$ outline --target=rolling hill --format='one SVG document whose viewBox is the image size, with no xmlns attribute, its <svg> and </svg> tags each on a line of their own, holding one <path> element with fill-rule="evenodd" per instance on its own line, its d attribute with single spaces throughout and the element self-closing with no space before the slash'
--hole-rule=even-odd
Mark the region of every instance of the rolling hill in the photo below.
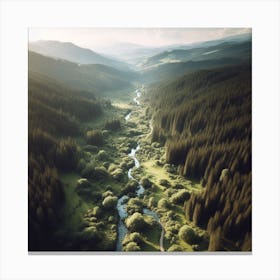
<svg viewBox="0 0 280 280">
<path fill-rule="evenodd" d="M 143 65 L 144 68 L 154 67 L 165 63 L 174 62 L 180 62 L 195 61 L 220 59 L 229 57 L 234 58 L 245 59 L 251 57 L 251 41 L 247 41 L 242 43 L 232 42 L 225 42 L 213 46 L 205 47 L 193 48 L 185 50 L 183 49 L 176 49 L 168 51 L 163 52 L 149 58 Z"/>
<path fill-rule="evenodd" d="M 101 64 L 116 68 L 120 70 L 125 70 L 125 71 L 129 70 L 129 65 L 123 62 L 109 58 L 105 56 L 99 54 L 89 49 L 79 47 L 70 42 L 48 41 L 38 41 L 34 42 L 29 42 L 29 50 L 49 57 L 58 58 L 66 60 L 80 64 Z"/>
<path fill-rule="evenodd" d="M 164 83 L 168 82 L 185 74 L 191 73 L 191 72 L 204 69 L 211 69 L 219 67 L 230 66 L 237 65 L 241 63 L 248 63 L 250 61 L 237 58 L 227 57 L 229 58 L 224 58 L 209 60 L 195 61 L 168 63 L 160 65 L 157 67 L 152 68 L 142 72 L 142 78 L 144 82 L 154 84 L 162 82 Z"/>
<path fill-rule="evenodd" d="M 67 85 L 67 86 L 77 90 L 93 92 L 98 95 L 102 95 L 102 92 L 117 89 L 126 88 L 130 86 L 132 82 L 136 77 L 136 73 L 129 71 L 127 72 L 118 70 L 111 67 L 99 64 L 80 65 L 66 60 L 56 59 L 45 56 L 29 51 L 28 59 L 29 67 L 29 71 L 43 75 Z"/>
</svg>

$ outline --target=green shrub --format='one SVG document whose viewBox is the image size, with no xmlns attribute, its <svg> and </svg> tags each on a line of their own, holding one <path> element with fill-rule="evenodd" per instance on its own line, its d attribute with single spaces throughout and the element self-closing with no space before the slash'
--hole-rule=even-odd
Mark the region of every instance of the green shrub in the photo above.
<svg viewBox="0 0 280 280">
<path fill-rule="evenodd" d="M 136 212 L 142 212 L 143 210 L 143 204 L 141 200 L 137 197 L 135 198 L 133 198 L 129 199 L 128 203 L 127 204 L 126 209 L 129 215 L 130 213 L 130 215 Z"/>
<path fill-rule="evenodd" d="M 190 198 L 190 193 L 186 190 L 181 190 L 177 192 L 171 196 L 171 202 L 175 204 L 181 204 L 183 203 Z"/>
<path fill-rule="evenodd" d="M 134 242 L 139 243 L 142 241 L 142 236 L 139 234 L 141 233 L 135 232 L 131 233 L 128 233 L 126 234 L 124 239 L 123 240 L 122 245 L 124 245 L 124 246 L 130 242 Z"/>
<path fill-rule="evenodd" d="M 92 211 L 92 214 L 97 217 L 100 216 L 102 211 L 101 210 L 99 206 L 95 206 Z"/>
<path fill-rule="evenodd" d="M 160 227 L 159 223 L 155 220 L 155 218 L 149 215 L 146 215 L 145 218 L 145 227 L 155 228 L 156 227 Z"/>
<path fill-rule="evenodd" d="M 154 148 L 160 148 L 161 144 L 157 142 L 154 142 L 150 145 Z"/>
<path fill-rule="evenodd" d="M 106 151 L 102 150 L 100 150 L 97 155 L 97 159 L 101 161 L 105 161 L 108 160 L 108 153 L 107 155 Z"/>
<path fill-rule="evenodd" d="M 81 172 L 82 177 L 89 178 L 93 178 L 93 176 L 95 168 L 95 163 L 91 162 L 90 163 L 89 162 Z"/>
<path fill-rule="evenodd" d="M 125 162 L 121 162 L 120 164 L 120 168 L 124 170 L 128 169 L 127 164 Z"/>
<path fill-rule="evenodd" d="M 127 166 L 127 168 L 131 168 L 134 167 L 135 164 L 133 159 L 130 157 L 126 157 L 123 159 Z"/>
<path fill-rule="evenodd" d="M 170 185 L 169 181 L 165 179 L 161 179 L 159 182 L 160 185 L 168 187 L 166 186 L 170 186 Z"/>
<path fill-rule="evenodd" d="M 116 207 L 118 198 L 115 196 L 108 196 L 103 200 L 102 204 L 105 209 L 112 209 Z"/>
<path fill-rule="evenodd" d="M 169 205 L 169 203 L 167 199 L 163 198 L 159 200 L 157 206 L 158 208 L 163 209 L 168 209 Z"/>
<path fill-rule="evenodd" d="M 94 178 L 94 179 L 98 180 L 102 180 L 108 178 L 109 175 L 105 167 L 95 167 L 93 176 Z"/>
<path fill-rule="evenodd" d="M 102 166 L 106 168 L 106 170 L 109 168 L 110 162 L 106 161 L 102 163 Z"/>
<path fill-rule="evenodd" d="M 103 192 L 102 197 L 103 198 L 105 198 L 109 196 L 113 196 L 113 192 L 108 190 L 108 191 Z"/>
<path fill-rule="evenodd" d="M 141 242 L 142 238 L 140 234 L 141 233 L 135 232 L 134 232 L 130 234 L 130 240 L 138 243 Z"/>
<path fill-rule="evenodd" d="M 124 248 L 125 251 L 139 251 L 141 250 L 137 243 L 135 242 L 129 242 Z"/>
<path fill-rule="evenodd" d="M 169 247 L 167 251 L 170 252 L 174 252 L 178 251 L 179 252 L 183 251 L 180 246 L 179 246 L 175 244 L 174 244 L 170 247 Z"/>
<path fill-rule="evenodd" d="M 148 205 L 147 203 L 148 208 L 152 208 L 151 209 L 156 206 L 156 202 L 154 197 L 150 197 L 148 201 Z"/>
<path fill-rule="evenodd" d="M 140 182 L 141 185 L 145 188 L 150 188 L 152 185 L 151 181 L 147 178 L 142 178 Z"/>
<path fill-rule="evenodd" d="M 167 197 L 171 197 L 175 192 L 176 194 L 176 190 L 172 188 L 169 188 L 165 190 L 164 193 Z"/>
<path fill-rule="evenodd" d="M 170 230 L 166 230 L 164 237 L 168 240 L 170 241 L 172 239 L 173 235 L 173 234 Z"/>
<path fill-rule="evenodd" d="M 82 170 L 81 175 L 86 178 L 88 179 L 101 180 L 101 181 L 107 179 L 109 175 L 105 167 L 97 167 L 96 168 L 95 163 L 91 162 L 92 163 L 87 164 L 85 168 Z"/>
<path fill-rule="evenodd" d="M 141 213 L 136 212 L 131 216 L 128 217 L 125 222 L 128 229 L 133 232 L 133 231 L 137 231 L 142 230 L 145 226 L 145 221 L 143 215 L 139 214 Z"/>
<path fill-rule="evenodd" d="M 189 244 L 195 244 L 197 241 L 198 237 L 195 232 L 190 226 L 186 225 L 185 225 L 181 227 L 179 231 L 179 238 L 185 242 Z"/>
<path fill-rule="evenodd" d="M 129 181 L 123 189 L 122 192 L 124 194 L 135 193 L 136 190 L 138 186 L 138 183 L 135 181 Z"/>
<path fill-rule="evenodd" d="M 127 146 L 131 149 L 136 147 L 137 145 L 137 141 L 132 139 L 129 139 L 128 144 L 127 142 Z"/>
<path fill-rule="evenodd" d="M 76 188 L 77 190 L 79 189 L 90 188 L 91 186 L 90 182 L 85 178 L 80 178 L 82 179 L 77 180 Z"/>
<path fill-rule="evenodd" d="M 120 182 L 123 181 L 124 177 L 124 175 L 125 175 L 123 170 L 120 168 L 118 168 L 111 173 L 112 178 Z"/>
<path fill-rule="evenodd" d="M 119 166 L 113 163 L 111 163 L 108 168 L 108 172 L 111 173 L 117 169 L 118 167 Z"/>
</svg>

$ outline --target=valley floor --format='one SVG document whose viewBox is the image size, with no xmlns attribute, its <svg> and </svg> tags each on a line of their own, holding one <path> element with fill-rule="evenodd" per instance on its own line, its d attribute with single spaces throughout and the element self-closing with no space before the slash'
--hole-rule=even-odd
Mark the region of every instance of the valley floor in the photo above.
<svg viewBox="0 0 280 280">
<path fill-rule="evenodd" d="M 76 235 L 83 236 L 83 242 L 79 241 L 79 249 L 86 250 L 115 251 L 119 228 L 118 224 L 119 216 L 115 208 L 104 207 L 104 202 L 107 196 L 120 198 L 125 193 L 128 197 L 126 204 L 126 208 L 129 216 L 126 220 L 132 217 L 135 212 L 139 212 L 144 221 L 144 226 L 129 227 L 126 235 L 122 241 L 124 251 L 198 251 L 207 250 L 208 244 L 208 237 L 207 232 L 195 226 L 185 218 L 183 207 L 184 197 L 194 192 L 202 192 L 202 186 L 186 179 L 177 174 L 176 167 L 165 162 L 165 148 L 156 142 L 151 143 L 151 134 L 152 124 L 146 109 L 146 104 L 137 105 L 133 100 L 133 91 L 129 100 L 115 102 L 114 106 L 108 110 L 98 122 L 85 124 L 92 129 L 101 129 L 106 140 L 104 146 L 98 147 L 87 145 L 83 139 L 77 139 L 80 145 L 86 166 L 91 164 L 96 175 L 88 179 L 92 187 L 81 189 L 76 188 L 83 177 L 81 173 L 61 174 L 67 201 L 61 214 L 62 225 L 57 235 L 60 240 L 64 250 L 75 250 L 75 241 Z M 122 119 L 121 129 L 117 131 L 104 130 L 104 124 L 107 118 Z M 145 192 L 138 197 L 134 194 L 138 186 L 128 179 L 127 172 L 132 167 L 132 176 L 143 185 Z M 140 164 L 139 168 L 133 168 L 134 164 L 132 158 L 128 156 L 132 148 L 136 148 L 139 143 L 140 149 L 135 153 Z M 160 220 L 163 230 L 157 221 L 150 216 L 143 214 L 144 207 L 156 212 Z M 195 237 L 187 239 L 183 236 L 187 225 Z M 131 111 L 128 121 L 124 117 Z M 93 243 L 84 241 L 92 237 Z"/>
</svg>

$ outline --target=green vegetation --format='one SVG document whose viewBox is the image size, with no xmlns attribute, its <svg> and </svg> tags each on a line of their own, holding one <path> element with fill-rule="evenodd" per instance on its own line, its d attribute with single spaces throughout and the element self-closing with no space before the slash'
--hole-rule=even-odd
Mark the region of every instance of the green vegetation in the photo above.
<svg viewBox="0 0 280 280">
<path fill-rule="evenodd" d="M 108 121 L 107 121 L 105 125 L 105 129 L 115 131 L 117 131 L 121 129 L 121 124 L 120 120 L 110 120 Z"/>
<path fill-rule="evenodd" d="M 154 128 L 151 140 L 160 142 L 166 146 L 166 161 L 173 164 L 177 165 L 179 174 L 192 180 L 200 180 L 205 189 L 202 193 L 193 193 L 185 198 L 184 209 L 187 220 L 193 221 L 195 225 L 204 228 L 212 235 L 219 234 L 220 243 L 227 244 L 227 240 L 233 241 L 237 250 L 243 248 L 243 243 L 248 244 L 248 237 L 251 231 L 251 67 L 245 64 L 234 67 L 200 71 L 185 76 L 167 85 L 154 89 L 150 96 L 150 102 L 155 109 L 154 118 Z M 209 247 L 213 248 L 220 247 L 212 245 L 217 238 L 212 237 Z M 172 202 L 178 204 L 174 201 L 180 198 L 177 194 L 171 197 Z M 217 231 L 218 226 L 222 228 Z"/>
<path fill-rule="evenodd" d="M 108 196 L 103 200 L 102 205 L 103 205 L 105 209 L 109 210 L 111 209 L 115 209 L 117 202 L 118 198 L 115 196 Z"/>
<path fill-rule="evenodd" d="M 46 56 L 59 58 L 81 64 L 101 64 L 109 66 L 114 67 L 121 70 L 129 70 L 128 66 L 126 63 L 109 58 L 92 51 L 92 50 L 79 47 L 69 42 L 49 41 L 40 41 L 36 42 L 29 42 L 29 50 Z"/>
<path fill-rule="evenodd" d="M 138 212 L 136 212 L 126 220 L 126 224 L 127 228 L 131 231 L 137 231 L 142 230 L 145 226 L 145 220 L 143 216 Z"/>
<path fill-rule="evenodd" d="M 102 146 L 104 143 L 104 138 L 102 132 L 98 130 L 90 130 L 92 131 L 87 131 L 86 134 L 86 140 L 88 144 L 98 146 Z"/>
<path fill-rule="evenodd" d="M 57 46 L 50 52 L 59 54 L 56 59 L 29 51 L 28 150 L 28 225 L 29 251 L 116 251 L 120 220 L 118 198 L 123 198 L 123 221 L 128 231 L 121 242 L 124 251 L 232 251 L 236 250 L 251 251 L 251 214 L 252 210 L 251 175 L 251 42 L 221 43 L 164 52 L 144 60 L 141 76 L 128 70 L 118 70 L 108 66 L 117 62 L 109 59 L 107 65 L 95 64 L 82 65 L 59 59 L 63 57 L 75 62 L 86 59 L 107 59 L 70 45 Z M 132 101 L 136 94 L 133 83 L 136 77 L 146 84 L 141 90 L 140 107 Z M 136 156 L 137 160 L 129 153 L 138 146 Z M 46 46 L 41 46 L 42 50 L 38 52 L 48 55 Z M 135 161 L 139 160 L 139 167 L 135 167 Z M 61 52 L 65 48 L 71 52 Z M 123 119 L 130 112 L 129 118 Z"/>
<path fill-rule="evenodd" d="M 184 225 L 179 231 L 179 238 L 188 243 L 189 244 L 195 244 L 197 240 L 197 237 L 195 232 L 190 226 Z"/>
<path fill-rule="evenodd" d="M 37 73 L 29 72 L 29 196 L 29 250 L 114 250 L 117 236 L 116 228 L 117 224 L 117 214 L 114 208 L 118 197 L 112 195 L 112 200 L 102 205 L 102 192 L 110 183 L 112 190 L 120 191 L 120 187 L 114 180 L 103 165 L 104 161 L 109 159 L 107 151 L 98 149 L 101 144 L 103 149 L 108 150 L 107 137 L 103 131 L 87 126 L 87 121 L 96 122 L 106 115 L 108 110 L 116 111 L 104 101 L 96 99 L 92 93 L 70 89 L 63 84 Z M 101 218 L 100 213 L 104 206 L 106 211 Z M 88 212 L 91 208 L 93 217 L 89 217 Z M 106 210 L 113 207 L 110 215 Z M 124 114 L 120 109 L 118 114 Z M 107 206 L 112 203 L 112 207 Z"/>
<path fill-rule="evenodd" d="M 65 60 L 56 59 L 41 55 L 37 53 L 29 51 L 28 57 L 29 71 L 35 73 L 39 73 L 57 81 L 77 90 L 90 92 L 100 96 L 102 96 L 102 92 L 130 87 L 135 77 L 135 73 L 130 71 L 123 71 L 101 64 L 83 64 L 81 65 Z"/>
</svg>

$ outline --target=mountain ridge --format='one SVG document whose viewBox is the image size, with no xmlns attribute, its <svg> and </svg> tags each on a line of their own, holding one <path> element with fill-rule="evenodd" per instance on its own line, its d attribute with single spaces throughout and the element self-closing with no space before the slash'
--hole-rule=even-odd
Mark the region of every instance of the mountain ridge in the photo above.
<svg viewBox="0 0 280 280">
<path fill-rule="evenodd" d="M 119 70 L 109 66 L 97 64 L 80 65 L 76 63 L 60 59 L 56 59 L 33 52 L 29 51 L 28 55 L 29 71 L 40 73 L 42 75 L 63 83 L 72 88 L 78 90 L 93 92 L 100 95 L 102 92 L 111 90 L 124 88 L 130 86 L 136 75 L 134 72 L 130 71 L 127 72 Z"/>
<path fill-rule="evenodd" d="M 45 41 L 44 39 L 39 41 L 29 43 L 29 50 L 50 57 L 64 59 L 73 62 L 81 64 L 102 64 L 123 70 L 129 70 L 129 66 L 125 63 L 105 56 L 98 53 L 90 49 L 81 47 L 74 44 L 70 42 L 63 42 L 51 40 Z"/>
</svg>

